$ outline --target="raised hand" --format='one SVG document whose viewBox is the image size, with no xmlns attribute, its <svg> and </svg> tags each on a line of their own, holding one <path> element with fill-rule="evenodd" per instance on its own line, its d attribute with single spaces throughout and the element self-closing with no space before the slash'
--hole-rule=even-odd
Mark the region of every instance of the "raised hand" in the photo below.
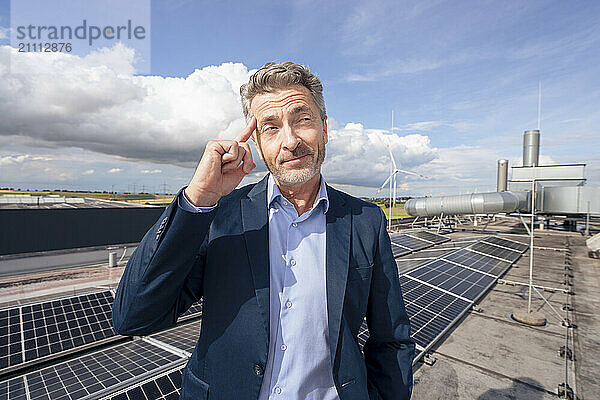
<svg viewBox="0 0 600 400">
<path fill-rule="evenodd" d="M 256 128 L 256 118 L 252 117 L 245 129 L 241 131 L 234 140 L 212 140 L 207 143 L 204 153 L 188 186 L 183 193 L 191 203 L 197 206 L 214 206 L 220 198 L 230 193 L 239 184 L 243 177 L 252 171 L 256 166 L 253 161 L 250 147 L 247 142 Z"/>
</svg>

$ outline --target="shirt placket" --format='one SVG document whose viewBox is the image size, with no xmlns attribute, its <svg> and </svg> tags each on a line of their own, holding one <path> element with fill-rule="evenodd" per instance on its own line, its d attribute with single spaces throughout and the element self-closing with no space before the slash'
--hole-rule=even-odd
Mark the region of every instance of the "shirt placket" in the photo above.
<svg viewBox="0 0 600 400">
<path fill-rule="evenodd" d="M 298 218 L 296 211 L 290 203 L 286 200 L 282 200 L 281 205 L 280 212 L 282 212 L 287 224 L 287 232 L 285 246 L 285 267 L 283 276 L 282 289 L 280 293 L 279 325 L 281 328 L 277 336 L 277 342 L 274 350 L 276 354 L 274 358 L 274 364 L 280 366 L 280 370 L 272 386 L 271 397 L 275 399 L 281 399 L 286 397 L 288 386 L 285 380 L 287 367 L 285 357 L 285 352 L 288 351 L 288 340 L 286 340 L 286 332 L 285 327 L 289 325 L 288 320 L 293 317 L 293 304 L 298 300 L 295 296 L 295 291 L 291 284 L 294 278 L 293 271 L 297 263 L 295 251 L 290 249 L 290 243 L 292 240 L 293 230 L 297 225 L 296 219 Z"/>
</svg>

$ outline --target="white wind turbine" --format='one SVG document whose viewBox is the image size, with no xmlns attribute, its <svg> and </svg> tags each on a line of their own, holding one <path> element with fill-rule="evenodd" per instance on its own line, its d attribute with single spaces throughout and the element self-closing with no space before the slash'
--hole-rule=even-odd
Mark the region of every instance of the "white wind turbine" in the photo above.
<svg viewBox="0 0 600 400">
<path fill-rule="evenodd" d="M 390 144 L 388 139 L 386 145 L 390 155 L 391 160 L 391 164 L 390 175 L 377 191 L 377 193 L 381 192 L 389 181 L 390 187 L 390 209 L 388 221 L 388 229 L 391 229 L 392 213 L 393 208 L 396 204 L 397 178 L 397 174 L 400 173 L 417 176 L 424 179 L 428 179 L 428 177 L 418 173 L 410 171 L 398 169 L 391 148 Z M 392 134 L 393 132 L 394 126 L 393 109 L 392 112 Z"/>
</svg>

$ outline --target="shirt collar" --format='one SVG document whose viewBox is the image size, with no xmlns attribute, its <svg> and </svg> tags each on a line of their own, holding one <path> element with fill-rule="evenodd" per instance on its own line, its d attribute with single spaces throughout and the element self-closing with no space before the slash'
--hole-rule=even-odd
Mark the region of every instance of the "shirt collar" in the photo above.
<svg viewBox="0 0 600 400">
<path fill-rule="evenodd" d="M 267 188 L 267 207 L 270 208 L 275 200 L 279 198 L 284 198 L 276 184 L 272 174 L 269 173 Z M 328 197 L 325 183 L 324 179 L 322 175 L 320 175 L 320 187 L 319 192 L 315 200 L 311 209 L 316 208 L 322 201 L 324 205 L 323 208 L 323 213 L 327 213 L 329 206 L 329 201 Z"/>
</svg>

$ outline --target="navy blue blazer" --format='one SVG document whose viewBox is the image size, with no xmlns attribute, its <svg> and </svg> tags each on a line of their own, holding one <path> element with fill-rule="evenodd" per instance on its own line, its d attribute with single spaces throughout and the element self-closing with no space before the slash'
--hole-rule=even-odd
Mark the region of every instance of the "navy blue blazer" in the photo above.
<svg viewBox="0 0 600 400">
<path fill-rule="evenodd" d="M 258 399 L 269 347 L 269 274 L 267 183 L 266 177 L 258 183 L 237 189 L 220 200 L 218 208 L 208 213 L 190 213 L 178 207 L 176 197 L 153 227 L 148 231 L 130 259 L 119 284 L 113 308 L 113 323 L 117 332 L 126 335 L 146 335 L 174 326 L 177 320 L 194 302 L 203 297 L 203 311 L 201 332 L 194 351 L 184 371 L 180 399 L 243 400 Z M 415 347 L 399 284 L 398 274 L 386 228 L 386 219 L 380 208 L 327 186 L 330 204 L 326 217 L 326 279 L 329 338 L 334 381 L 341 400 L 410 399 L 412 387 L 412 363 Z M 370 335 L 362 356 L 357 340 L 357 333 L 366 315 Z"/>
</svg>

